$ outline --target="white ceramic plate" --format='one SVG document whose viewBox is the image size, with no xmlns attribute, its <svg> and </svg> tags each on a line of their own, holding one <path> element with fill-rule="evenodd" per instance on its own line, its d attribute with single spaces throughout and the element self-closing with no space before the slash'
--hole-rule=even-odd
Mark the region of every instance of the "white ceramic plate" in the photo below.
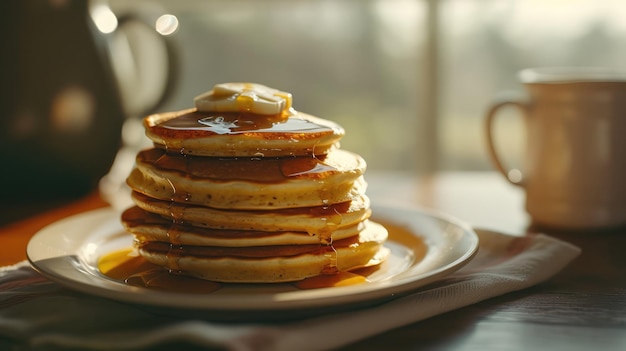
<svg viewBox="0 0 626 351">
<path fill-rule="evenodd" d="M 374 219 L 389 226 L 390 234 L 387 246 L 391 249 L 391 256 L 380 268 L 368 276 L 369 282 L 351 286 L 323 288 L 310 290 L 299 290 L 290 284 L 227 284 L 219 290 L 208 294 L 175 293 L 131 286 L 109 278 L 99 273 L 96 263 L 101 255 L 131 246 L 132 236 L 124 231 L 119 221 L 119 215 L 109 208 L 88 212 L 64 219 L 41 230 L 30 241 L 27 248 L 27 255 L 33 267 L 46 277 L 66 287 L 90 294 L 122 301 L 157 307 L 227 313 L 234 310 L 238 313 L 275 311 L 280 312 L 332 309 L 375 303 L 416 289 L 448 275 L 461 267 L 473 257 L 478 247 L 478 237 L 470 227 L 452 218 L 411 209 L 402 208 L 374 207 Z"/>
</svg>

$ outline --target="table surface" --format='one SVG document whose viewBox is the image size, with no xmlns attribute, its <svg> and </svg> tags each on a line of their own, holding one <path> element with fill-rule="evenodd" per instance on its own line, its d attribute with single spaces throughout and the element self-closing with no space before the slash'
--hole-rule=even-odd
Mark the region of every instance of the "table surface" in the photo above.
<svg viewBox="0 0 626 351">
<path fill-rule="evenodd" d="M 626 228 L 604 231 L 571 233 L 545 229 L 541 231 L 577 245 L 583 249 L 582 255 L 550 281 L 528 289 L 495 298 L 378 335 L 348 346 L 344 350 L 378 350 L 385 349 L 404 350 L 427 349 L 483 350 L 626 350 L 626 256 L 623 252 L 626 247 Z M 368 177 L 368 191 L 373 203 L 396 206 L 414 206 L 445 212 L 479 228 L 491 229 L 516 235 L 522 235 L 540 230 L 532 226 L 524 210 L 523 191 L 507 183 L 498 174 L 489 172 L 465 172 L 443 173 L 417 177 L 402 173 L 385 173 L 369 172 Z M 13 264 L 25 259 L 25 247 L 30 237 L 44 226 L 69 215 L 105 206 L 105 202 L 96 193 L 0 227 L 0 265 Z"/>
</svg>

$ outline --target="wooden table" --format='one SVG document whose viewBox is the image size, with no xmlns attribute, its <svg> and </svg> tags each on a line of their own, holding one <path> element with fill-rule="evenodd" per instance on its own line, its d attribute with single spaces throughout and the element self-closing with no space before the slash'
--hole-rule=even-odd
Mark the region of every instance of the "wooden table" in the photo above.
<svg viewBox="0 0 626 351">
<path fill-rule="evenodd" d="M 548 282 L 526 290 L 499 297 L 376 336 L 348 346 L 345 350 L 414 350 L 418 349 L 487 350 L 626 350 L 626 245 L 626 228 L 608 231 L 588 233 L 570 233 L 547 230 L 543 231 L 579 246 L 583 249 L 583 254 L 562 272 Z M 404 174 L 370 172 L 367 177 L 370 184 L 368 192 L 375 205 L 412 205 L 442 211 L 466 221 L 475 226 L 520 235 L 540 229 L 532 227 L 523 208 L 523 192 L 507 183 L 497 173 L 442 173 L 429 176 L 416 177 Z M 24 259 L 26 243 L 35 232 L 44 226 L 66 216 L 106 205 L 96 193 L 53 210 L 0 227 L 0 265 L 12 264 Z"/>
</svg>

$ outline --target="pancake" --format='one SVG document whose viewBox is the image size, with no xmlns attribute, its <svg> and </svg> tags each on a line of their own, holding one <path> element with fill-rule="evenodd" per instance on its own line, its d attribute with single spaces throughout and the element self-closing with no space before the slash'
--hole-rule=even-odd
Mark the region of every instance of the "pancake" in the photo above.
<svg viewBox="0 0 626 351">
<path fill-rule="evenodd" d="M 250 115 L 244 112 L 224 112 L 216 113 L 199 111 L 195 108 L 185 110 L 151 115 L 143 119 L 147 137 L 152 140 L 157 147 L 165 149 L 170 152 L 191 155 L 219 157 L 264 157 L 321 155 L 338 146 L 338 142 L 345 133 L 342 127 L 335 123 L 297 111 L 286 119 L 269 116 Z"/>
<path fill-rule="evenodd" d="M 296 111 L 292 106 L 292 94 L 253 83 L 223 83 L 194 99 L 195 108 L 151 115 L 144 118 L 145 133 L 155 146 L 137 153 L 135 166 L 127 178 L 135 206 L 122 213 L 121 221 L 127 231 L 134 235 L 135 250 L 146 260 L 175 273 L 221 282 L 246 283 L 269 283 L 295 281 L 322 274 L 330 274 L 378 264 L 385 260 L 390 251 L 384 246 L 388 233 L 384 227 L 370 220 L 371 213 L 365 178 L 366 162 L 357 154 L 341 149 L 339 143 L 345 132 L 342 127 L 333 122 Z"/>
<path fill-rule="evenodd" d="M 143 210 L 160 215 L 178 223 L 182 223 L 193 226 L 220 229 L 271 231 L 300 231 L 324 238 L 328 238 L 334 230 L 361 222 L 369 218 L 371 213 L 369 206 L 369 198 L 364 195 L 354 199 L 353 201 L 325 206 L 293 209 L 282 209 L 266 211 L 225 210 L 177 203 L 155 199 L 133 191 L 132 200 Z"/>
<path fill-rule="evenodd" d="M 136 242 L 137 251 L 147 260 L 175 272 L 213 281 L 235 283 L 256 283 L 297 281 L 322 274 L 331 274 L 337 271 L 348 271 L 367 266 L 379 264 L 388 256 L 389 250 L 382 245 L 388 237 L 386 228 L 377 223 L 372 222 L 359 235 L 338 241 L 331 245 L 290 245 L 235 248 L 191 246 L 173 246 L 165 242 Z"/>
<path fill-rule="evenodd" d="M 162 149 L 151 149 L 138 153 L 136 167 L 127 179 L 127 183 L 133 190 L 154 198 L 224 209 L 250 209 L 255 210 L 318 206 L 349 201 L 365 192 L 366 184 L 362 176 L 366 168 L 364 160 L 356 154 L 341 150 L 335 150 L 325 156 L 315 157 L 260 158 L 226 158 L 196 157 L 166 154 Z"/>
<path fill-rule="evenodd" d="M 235 230 L 204 228 L 174 223 L 170 220 L 143 210 L 137 207 L 132 207 L 122 213 L 122 222 L 126 230 L 134 235 L 140 242 L 153 241 L 167 242 L 176 245 L 212 246 L 235 247 L 284 245 L 303 245 L 318 244 L 324 240 L 324 244 L 358 235 L 368 224 L 368 220 L 349 226 L 343 227 L 333 231 L 330 238 L 326 239 L 313 236 L 306 232 L 289 231 L 273 232 L 250 230 Z"/>
</svg>

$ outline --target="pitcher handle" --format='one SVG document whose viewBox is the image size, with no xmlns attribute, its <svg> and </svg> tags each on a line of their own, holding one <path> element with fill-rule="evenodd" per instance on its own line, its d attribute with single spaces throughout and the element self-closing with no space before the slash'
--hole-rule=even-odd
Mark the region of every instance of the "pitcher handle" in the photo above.
<svg viewBox="0 0 626 351">
<path fill-rule="evenodd" d="M 109 35 L 109 55 L 114 77 L 121 95 L 124 108 L 129 117 L 142 117 L 158 110 L 167 100 L 171 96 L 179 77 L 179 60 L 177 48 L 174 37 L 157 33 L 147 14 L 133 12 L 120 15 L 118 28 Z"/>
</svg>

